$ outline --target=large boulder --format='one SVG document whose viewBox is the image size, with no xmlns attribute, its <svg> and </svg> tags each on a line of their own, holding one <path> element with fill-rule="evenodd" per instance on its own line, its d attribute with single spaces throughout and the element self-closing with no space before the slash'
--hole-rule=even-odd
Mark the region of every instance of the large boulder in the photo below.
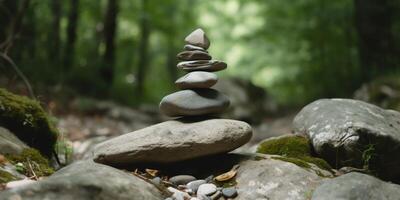
<svg viewBox="0 0 400 200">
<path fill-rule="evenodd" d="M 74 200 L 78 199 L 83 200 L 93 200 L 91 199 L 101 200 L 118 199 L 125 200 L 136 199 L 157 200 L 162 199 L 161 193 L 155 187 L 139 178 L 111 167 L 87 161 L 80 161 L 62 169 L 50 177 L 39 182 L 16 188 L 0 192 L 0 200 L 13 200 L 17 199 L 22 200 L 36 200 L 51 199 Z"/>
<path fill-rule="evenodd" d="M 141 163 L 170 163 L 204 156 L 217 154 L 231 151 L 241 146 L 249 141 L 252 135 L 252 129 L 247 123 L 235 120 L 221 119 L 183 119 L 168 121 L 158 124 L 133 132 L 125 134 L 99 144 L 94 149 L 94 161 L 111 165 L 125 165 Z"/>
<path fill-rule="evenodd" d="M 25 144 L 20 140 L 12 133 L 9 130 L 2 127 L 0 127 L 0 154 L 17 154 L 21 153 L 23 149 L 27 149 L 29 147 Z"/>
<path fill-rule="evenodd" d="M 280 200 L 284 199 L 297 200 L 305 200 L 310 199 L 312 192 L 320 183 L 324 179 L 324 176 L 329 176 L 330 173 L 321 169 L 313 168 L 304 168 L 290 162 L 286 162 L 266 155 L 258 155 L 256 160 L 247 159 L 241 162 L 236 178 L 238 193 L 238 197 L 234 199 L 240 200 L 259 199 Z"/>
<path fill-rule="evenodd" d="M 379 200 L 391 200 L 400 198 L 400 185 L 393 184 L 382 181 L 374 177 L 356 172 L 352 172 L 333 179 L 328 179 L 321 185 L 317 187 L 312 196 L 312 200 Z"/>
<path fill-rule="evenodd" d="M 398 156 L 400 152 L 400 113 L 392 110 L 385 110 L 373 105 L 360 101 L 348 99 L 323 99 L 314 102 L 303 108 L 295 118 L 293 127 L 296 133 L 307 135 L 310 139 L 316 153 L 329 162 L 334 167 L 350 166 L 370 170 L 384 179 L 391 180 L 397 180 L 400 174 L 400 160 Z"/>
</svg>

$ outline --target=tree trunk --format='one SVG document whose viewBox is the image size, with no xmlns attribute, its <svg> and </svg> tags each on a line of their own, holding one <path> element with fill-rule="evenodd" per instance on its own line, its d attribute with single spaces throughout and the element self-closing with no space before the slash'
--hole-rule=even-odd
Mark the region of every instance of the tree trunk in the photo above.
<svg viewBox="0 0 400 200">
<path fill-rule="evenodd" d="M 59 64 L 60 50 L 60 29 L 61 9 L 61 1 L 59 0 L 52 0 L 51 3 L 52 20 L 48 40 L 49 43 L 48 48 L 48 55 L 52 65 L 57 65 Z"/>
<path fill-rule="evenodd" d="M 167 67 L 170 78 L 173 84 L 173 82 L 175 82 L 178 77 L 178 71 L 176 66 L 177 62 L 176 55 L 177 54 L 176 50 L 176 46 L 174 40 L 174 36 L 172 35 L 168 35 L 167 38 L 167 46 L 168 44 L 167 51 Z"/>
<path fill-rule="evenodd" d="M 363 75 L 363 81 L 370 81 L 374 76 L 389 72 L 399 66 L 399 62 L 398 55 L 396 55 L 394 37 L 392 29 L 393 21 L 393 15 L 395 11 L 392 0 L 354 0 L 355 12 L 355 20 L 358 37 L 358 47 L 360 63 Z"/>
<path fill-rule="evenodd" d="M 64 72 L 66 72 L 70 69 L 72 64 L 74 64 L 75 52 L 75 44 L 77 36 L 77 28 L 78 20 L 79 14 L 78 16 L 79 4 L 79 0 L 70 0 L 70 5 L 68 17 L 68 23 L 66 33 L 67 37 L 65 46 L 64 59 Z"/>
<path fill-rule="evenodd" d="M 139 100 L 141 99 L 144 93 L 144 85 L 146 73 L 148 70 L 148 51 L 149 41 L 150 31 L 148 13 L 147 14 L 148 8 L 148 4 L 147 0 L 142 0 L 142 12 L 140 18 L 140 36 L 138 65 L 137 68 L 137 75 L 136 73 L 137 78 L 136 93 Z"/>
<path fill-rule="evenodd" d="M 118 0 L 108 0 L 108 3 L 105 17 L 104 22 L 104 27 L 103 31 L 104 35 L 105 51 L 103 55 L 103 65 L 100 71 L 101 75 L 102 78 L 107 85 L 111 85 L 113 82 L 114 71 L 115 59 L 115 39 L 117 23 L 118 5 Z"/>
</svg>

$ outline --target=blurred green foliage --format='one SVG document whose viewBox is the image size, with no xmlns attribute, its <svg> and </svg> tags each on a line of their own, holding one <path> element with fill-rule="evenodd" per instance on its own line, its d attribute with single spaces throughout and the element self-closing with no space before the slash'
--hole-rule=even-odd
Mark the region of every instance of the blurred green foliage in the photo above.
<svg viewBox="0 0 400 200">
<path fill-rule="evenodd" d="M 388 66 L 376 66 L 372 68 L 364 64 L 366 59 L 360 52 L 363 43 L 363 30 L 358 25 L 357 11 L 366 11 L 366 16 L 374 12 L 359 6 L 358 0 L 339 0 L 335 1 L 313 0 L 284 1 L 280 0 L 220 0 L 216 1 L 186 0 L 104 0 L 97 1 L 83 0 L 59 1 L 55 0 L 30 0 L 28 8 L 24 13 L 21 27 L 11 48 L 9 55 L 37 88 L 49 87 L 60 88 L 70 87 L 79 94 L 113 99 L 126 104 L 135 105 L 142 103 L 157 103 L 161 97 L 175 90 L 173 83 L 180 73 L 175 66 L 177 62 L 175 55 L 183 48 L 185 36 L 198 27 L 203 27 L 211 40 L 210 52 L 214 58 L 226 61 L 229 66 L 228 70 L 218 73 L 222 76 L 234 76 L 249 80 L 267 89 L 281 104 L 290 105 L 303 104 L 314 99 L 324 97 L 348 97 L 365 82 L 374 77 L 398 71 L 400 62 L 387 53 Z M 391 14 L 389 20 L 378 15 L 376 25 L 390 20 L 390 29 L 388 34 L 393 36 L 389 43 L 393 43 L 394 49 L 387 47 L 389 53 L 400 52 L 400 13 L 392 11 L 400 7 L 396 0 L 386 0 L 381 3 L 383 11 Z M 0 0 L 0 41 L 5 40 L 13 21 L 17 16 L 19 7 L 25 0 Z M 115 13 L 116 26 L 113 49 L 104 39 L 109 30 L 105 30 L 109 10 Z M 71 51 L 66 50 L 71 42 L 68 31 L 74 9 L 77 13 L 76 38 Z M 112 67 L 112 82 L 105 81 L 99 73 L 100 67 Z M 10 79 L 14 78 L 5 61 L 0 60 L 0 72 Z M 111 51 L 114 56 L 108 65 L 106 51 Z M 110 10 L 111 1 L 116 1 L 117 9 Z M 143 92 L 138 85 L 143 80 Z M 386 37 L 378 34 L 376 40 Z M 382 32 L 388 31 L 382 25 Z M 139 72 L 142 66 L 145 72 Z M 369 0 L 364 5 L 372 4 Z"/>
</svg>

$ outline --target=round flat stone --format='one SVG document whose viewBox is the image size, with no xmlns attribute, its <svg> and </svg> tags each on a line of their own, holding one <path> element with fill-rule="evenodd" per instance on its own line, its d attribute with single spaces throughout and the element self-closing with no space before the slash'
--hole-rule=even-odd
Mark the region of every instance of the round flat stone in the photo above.
<svg viewBox="0 0 400 200">
<path fill-rule="evenodd" d="M 210 45 L 210 42 L 204 31 L 200 28 L 197 29 L 191 33 L 185 38 L 185 42 L 192 45 L 201 47 L 205 49 L 208 49 Z"/>
<path fill-rule="evenodd" d="M 180 78 L 175 82 L 176 86 L 181 89 L 200 88 L 209 88 L 216 84 L 218 80 L 218 76 L 216 74 L 208 72 L 198 71 L 193 71 L 195 72 L 191 72 Z"/>
<path fill-rule="evenodd" d="M 177 67 L 183 70 L 188 71 L 218 71 L 223 70 L 227 68 L 227 64 L 224 62 L 216 60 L 198 60 L 194 61 L 184 61 L 177 64 Z"/>
<path fill-rule="evenodd" d="M 93 157 L 96 162 L 114 166 L 129 165 L 144 163 L 170 163 L 206 156 L 218 154 L 231 151 L 247 143 L 250 139 L 252 135 L 252 128 L 246 123 L 241 121 L 225 119 L 183 119 L 179 120 L 171 120 L 113 138 L 95 146 L 93 152 Z"/>
<path fill-rule="evenodd" d="M 159 107 L 161 112 L 166 115 L 171 117 L 188 116 L 197 116 L 202 115 L 217 114 L 222 112 L 227 109 L 230 103 L 228 98 L 223 94 L 213 89 L 196 89 L 190 90 L 188 89 L 179 91 L 166 96 L 161 100 Z"/>
<path fill-rule="evenodd" d="M 177 56 L 178 59 L 181 60 L 187 61 L 202 60 L 211 60 L 212 57 L 206 52 L 197 50 L 193 50 L 195 51 L 186 51 L 180 52 Z"/>
<path fill-rule="evenodd" d="M 229 187 L 227 188 L 223 188 L 222 191 L 223 196 L 227 198 L 233 198 L 237 196 L 237 190 L 233 187 Z"/>
<path fill-rule="evenodd" d="M 205 52 L 207 52 L 204 48 L 188 44 L 187 44 L 185 45 L 184 46 L 184 50 L 190 51 L 197 50 Z"/>
</svg>

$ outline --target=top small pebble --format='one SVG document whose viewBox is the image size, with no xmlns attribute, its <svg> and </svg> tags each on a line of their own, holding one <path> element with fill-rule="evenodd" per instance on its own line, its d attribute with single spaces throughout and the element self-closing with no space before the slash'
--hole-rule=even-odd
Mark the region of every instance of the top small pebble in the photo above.
<svg viewBox="0 0 400 200">
<path fill-rule="evenodd" d="M 206 50 L 208 49 L 210 45 L 210 41 L 209 40 L 205 34 L 205 32 L 200 28 L 198 28 L 190 34 L 185 38 L 185 42 L 188 44 L 196 46 L 201 47 Z"/>
</svg>

